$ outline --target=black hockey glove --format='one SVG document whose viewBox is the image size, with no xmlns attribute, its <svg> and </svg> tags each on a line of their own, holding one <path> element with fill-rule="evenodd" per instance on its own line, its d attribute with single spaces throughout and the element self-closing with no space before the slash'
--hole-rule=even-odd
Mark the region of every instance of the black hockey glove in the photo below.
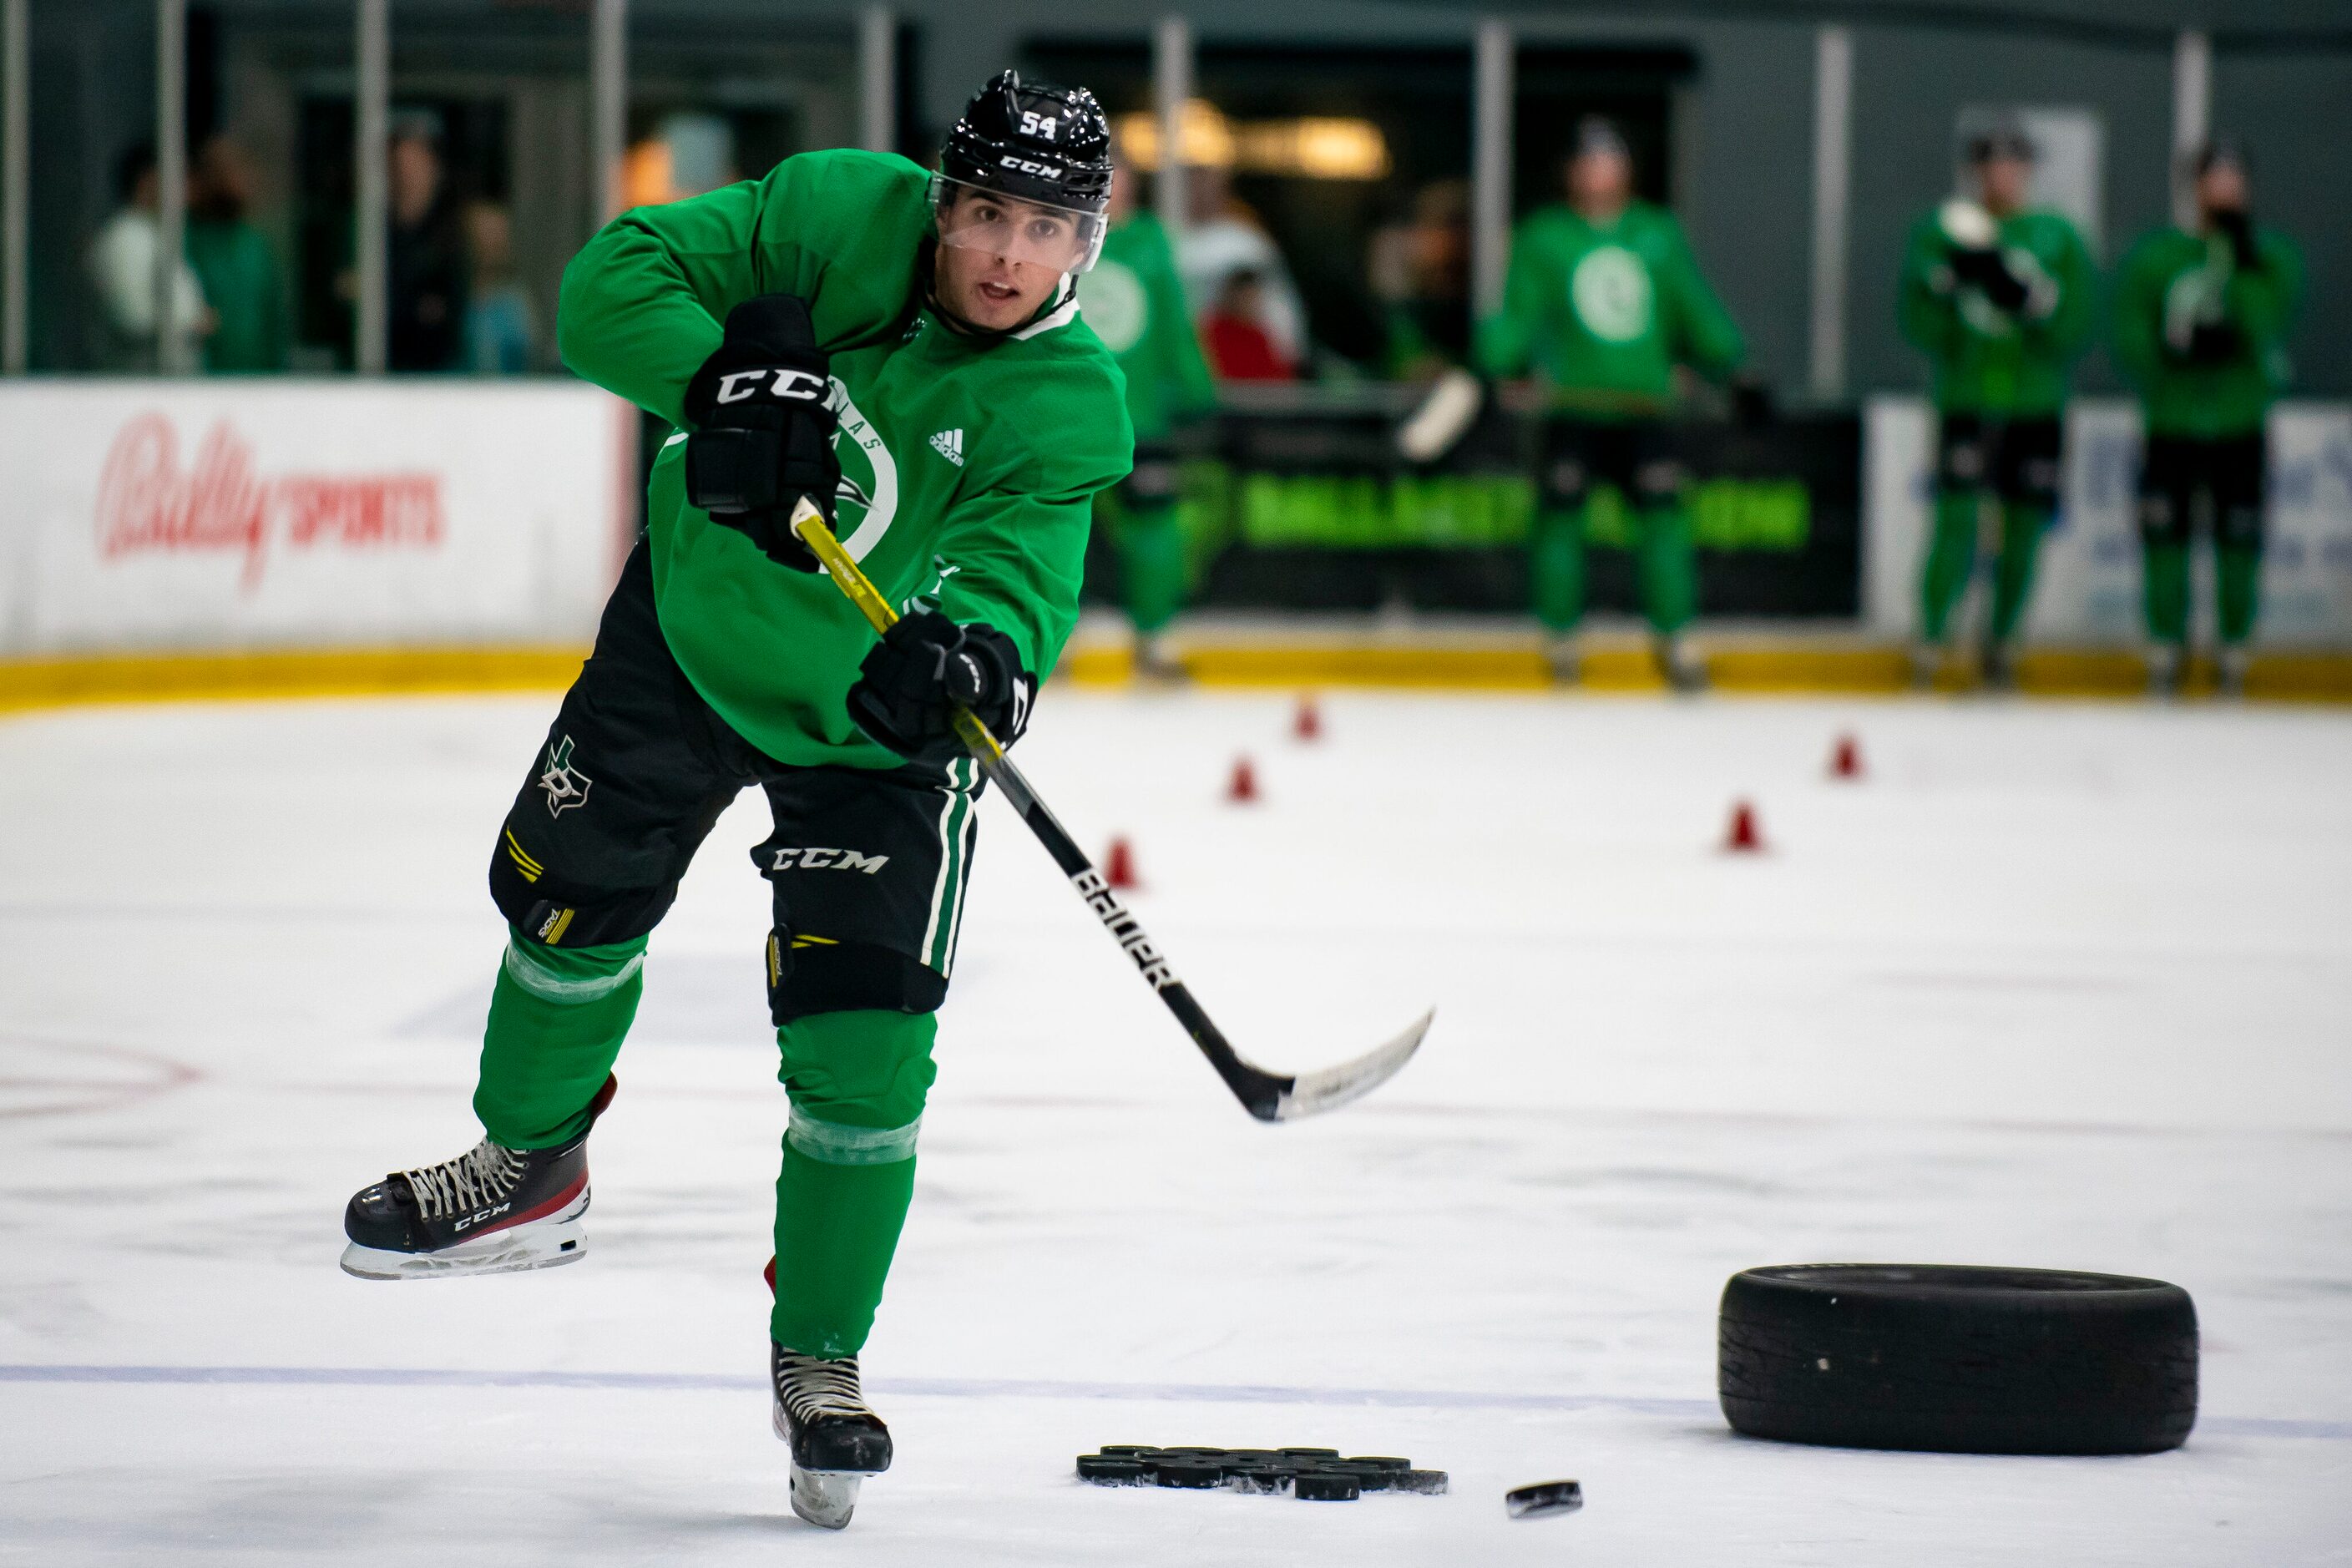
<svg viewBox="0 0 2352 1568">
<path fill-rule="evenodd" d="M 2263 265 L 2258 247 L 2255 242 L 2250 213 L 2242 208 L 2225 208 L 2214 212 L 2214 224 L 2230 241 L 2236 268 L 2241 270 L 2259 270 Z"/>
<path fill-rule="evenodd" d="M 2210 365 L 2231 363 L 2240 357 L 2244 348 L 2244 335 L 2238 326 L 2227 321 L 2198 322 L 2191 330 L 2185 357 L 2193 364 Z"/>
<path fill-rule="evenodd" d="M 1037 681 L 1022 668 L 1019 654 L 1007 636 L 982 623 L 960 626 L 935 609 L 904 616 L 887 632 L 861 664 L 861 679 L 850 688 L 845 703 L 852 718 L 875 740 L 903 757 L 939 760 L 958 751 L 951 723 L 957 708 L 969 708 L 1003 744 L 1010 745 L 1024 729 Z"/>
<path fill-rule="evenodd" d="M 1953 250 L 1951 262 L 1954 277 L 1975 285 L 1994 307 L 2005 312 L 2014 313 L 2025 304 L 2030 296 L 2029 288 L 2010 270 L 1998 249 L 1966 247 Z"/>
<path fill-rule="evenodd" d="M 806 303 L 797 297 L 775 293 L 746 301 L 729 311 L 722 342 L 689 381 L 683 409 L 697 428 L 688 437 L 686 457 L 687 499 L 718 522 L 744 533 L 772 560 L 793 570 L 815 572 L 820 564 L 788 526 L 791 510 L 805 494 L 831 523 L 840 472 L 833 444 L 837 417 L 827 405 L 829 357 L 817 348 Z"/>
</svg>

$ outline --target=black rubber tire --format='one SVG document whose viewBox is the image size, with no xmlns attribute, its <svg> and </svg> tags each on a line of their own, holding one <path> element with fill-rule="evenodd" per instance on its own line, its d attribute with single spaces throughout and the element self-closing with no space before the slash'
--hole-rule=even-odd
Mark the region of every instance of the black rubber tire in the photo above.
<svg viewBox="0 0 2352 1568">
<path fill-rule="evenodd" d="M 1812 1265 L 1751 1268 L 1731 1277 L 1721 1298 L 1718 1333 L 1718 1394 L 1725 1416 L 1738 1432 L 1764 1438 L 1836 1447 L 1975 1453 L 2103 1455 L 2158 1452 L 2179 1447 L 2194 1427 L 2200 1346 L 2193 1302 L 2181 1288 L 2148 1279 L 2045 1270 L 1935 1266 Z"/>
</svg>

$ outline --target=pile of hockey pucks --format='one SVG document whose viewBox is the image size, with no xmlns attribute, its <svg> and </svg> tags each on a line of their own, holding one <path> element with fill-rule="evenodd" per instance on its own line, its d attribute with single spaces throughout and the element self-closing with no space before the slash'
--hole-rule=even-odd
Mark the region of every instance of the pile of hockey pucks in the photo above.
<svg viewBox="0 0 2352 1568">
<path fill-rule="evenodd" d="M 1096 1453 L 1077 1457 L 1076 1476 L 1095 1484 L 1199 1489 L 1221 1489 L 1262 1494 L 1286 1491 L 1302 1500 L 1352 1500 L 1368 1492 L 1391 1491 L 1438 1495 L 1449 1489 L 1444 1471 L 1415 1468 L 1407 1458 L 1392 1457 L 1343 1457 L 1337 1449 L 1312 1447 L 1261 1449 L 1108 1445 Z"/>
</svg>

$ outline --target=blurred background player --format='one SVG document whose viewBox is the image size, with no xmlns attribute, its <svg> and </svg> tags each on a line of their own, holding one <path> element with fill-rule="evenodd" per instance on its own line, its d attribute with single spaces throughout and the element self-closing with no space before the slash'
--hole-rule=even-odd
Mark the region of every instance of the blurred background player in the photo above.
<svg viewBox="0 0 2352 1568">
<path fill-rule="evenodd" d="M 205 142 L 193 166 L 184 252 L 198 280 L 215 325 L 204 342 L 203 359 L 207 373 L 254 374 L 284 371 L 289 360 L 282 271 L 271 242 L 249 218 L 255 180 L 243 147 L 233 137 L 217 133 Z"/>
<path fill-rule="evenodd" d="M 2086 342 L 2095 314 L 2095 273 L 2087 248 L 2073 223 L 2054 210 L 2027 206 L 2035 151 L 2021 129 L 2004 125 L 1972 141 L 1968 151 L 1975 199 L 1952 199 L 1914 226 L 1899 282 L 1898 312 L 1903 335 L 1930 357 L 1939 424 L 1933 528 L 1922 577 L 1920 635 L 1914 654 L 1915 682 L 1929 686 L 1941 661 L 1954 608 L 1974 573 L 1982 511 L 1998 508 L 2000 541 L 1981 674 L 1988 686 L 2007 687 L 2013 679 L 2013 639 L 2029 598 L 2041 537 L 2058 504 L 2068 369 Z"/>
<path fill-rule="evenodd" d="M 2147 432 L 2139 497 L 2151 690 L 2176 690 L 2186 667 L 2189 584 L 2189 546 L 2198 516 L 2207 516 L 2216 556 L 2219 679 L 2225 694 L 2241 694 L 2257 610 L 2267 474 L 2266 413 L 2288 377 L 2284 340 L 2300 296 L 2303 268 L 2298 249 L 2276 230 L 2252 222 L 2248 160 L 2235 143 L 2216 141 L 2194 163 L 2196 227 L 2158 229 L 2136 244 L 2120 270 L 2115 310 L 2116 355 L 2141 394 Z"/>
<path fill-rule="evenodd" d="M 100 365 L 119 372 L 152 372 L 160 368 L 162 351 L 156 282 L 157 255 L 162 244 L 159 217 L 160 183 L 156 155 L 152 144 L 142 143 L 127 151 L 118 162 L 116 174 L 119 205 L 91 240 L 86 261 L 100 328 Z M 169 323 L 177 331 L 199 341 L 211 331 L 215 319 L 205 301 L 196 272 L 183 259 L 171 273 Z"/>
<path fill-rule="evenodd" d="M 1182 605 L 1187 573 L 1186 545 L 1179 517 L 1179 462 L 1171 439 L 1179 423 L 1213 412 L 1216 393 L 1192 323 L 1167 232 L 1155 215 L 1136 201 L 1133 167 L 1115 160 L 1107 233 L 1099 260 L 1079 283 L 1080 310 L 1126 375 L 1127 406 L 1137 441 L 1133 470 L 1113 493 L 1108 521 L 1121 558 L 1124 602 L 1136 633 L 1135 663 L 1139 672 L 1158 679 L 1181 679 L 1183 668 L 1166 646 L 1165 628 Z"/>
<path fill-rule="evenodd" d="M 1700 274 L 1681 226 L 1670 212 L 1633 196 L 1631 153 L 1614 123 L 1591 115 L 1580 121 L 1566 168 L 1567 201 L 1532 213 L 1513 234 L 1503 310 L 1479 326 L 1477 364 L 1489 376 L 1535 375 L 1550 395 L 1530 561 L 1536 612 L 1550 637 L 1548 653 L 1556 679 L 1575 679 L 1574 630 L 1583 609 L 1586 512 L 1595 483 L 1612 484 L 1634 515 L 1641 598 L 1662 671 L 1678 689 L 1703 686 L 1705 668 L 1682 635 L 1696 606 L 1696 570 L 1689 521 L 1682 503 L 1686 474 L 1668 421 L 1675 407 L 1674 372 L 1679 363 L 1717 378 L 1727 377 L 1745 357 L 1740 332 Z"/>
</svg>

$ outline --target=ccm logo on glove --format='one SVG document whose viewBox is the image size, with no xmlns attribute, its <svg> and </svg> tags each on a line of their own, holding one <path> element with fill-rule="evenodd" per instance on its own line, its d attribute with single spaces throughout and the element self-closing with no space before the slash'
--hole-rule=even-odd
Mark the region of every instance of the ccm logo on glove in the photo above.
<svg viewBox="0 0 2352 1568">
<path fill-rule="evenodd" d="M 822 403 L 829 394 L 829 377 L 793 369 L 779 369 L 772 371 L 756 370 L 728 373 L 719 378 L 716 404 L 726 405 L 746 401 L 759 395 L 761 377 L 772 377 L 767 392 L 769 396 Z"/>
<path fill-rule="evenodd" d="M 833 442 L 838 419 L 827 404 L 830 357 L 817 346 L 807 304 L 794 296 L 767 295 L 738 304 L 727 315 L 721 343 L 688 382 L 682 410 L 695 426 L 685 445 L 687 500 L 720 525 L 742 533 L 777 564 L 813 574 L 819 563 L 790 527 L 792 507 L 804 495 L 831 522 L 841 474 Z"/>
</svg>

